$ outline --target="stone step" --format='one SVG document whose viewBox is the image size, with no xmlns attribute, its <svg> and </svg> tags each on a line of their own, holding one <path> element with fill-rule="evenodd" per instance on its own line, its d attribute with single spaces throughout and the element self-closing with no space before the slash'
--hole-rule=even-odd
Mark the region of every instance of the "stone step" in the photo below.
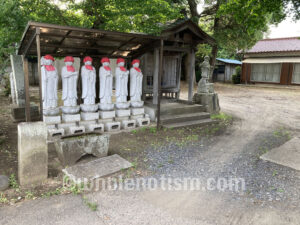
<svg viewBox="0 0 300 225">
<path fill-rule="evenodd" d="M 161 115 L 173 115 L 184 114 L 188 114 L 200 112 L 204 112 L 205 111 L 205 107 L 201 105 L 197 105 L 173 104 L 167 104 L 167 105 L 161 108 Z"/>
<path fill-rule="evenodd" d="M 210 114 L 206 112 L 199 112 L 195 113 L 172 115 L 165 115 L 161 116 L 161 123 L 163 124 L 167 124 L 183 122 L 188 121 L 195 121 L 204 119 L 208 119 L 210 118 Z"/>
<path fill-rule="evenodd" d="M 167 124 L 163 125 L 163 127 L 168 128 L 176 128 L 192 126 L 201 126 L 210 125 L 218 122 L 210 119 L 201 119 L 203 120 L 189 121 L 181 122 L 177 123 Z"/>
</svg>

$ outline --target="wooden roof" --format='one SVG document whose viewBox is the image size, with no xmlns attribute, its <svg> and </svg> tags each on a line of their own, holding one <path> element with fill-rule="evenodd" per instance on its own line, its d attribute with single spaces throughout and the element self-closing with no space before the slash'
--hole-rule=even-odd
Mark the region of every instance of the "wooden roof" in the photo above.
<svg viewBox="0 0 300 225">
<path fill-rule="evenodd" d="M 121 57 L 126 58 L 132 57 L 153 48 L 159 44 L 159 40 L 162 39 L 167 40 L 169 45 L 173 46 L 175 42 L 181 42 L 190 45 L 195 45 L 199 43 L 206 43 L 213 44 L 216 42 L 195 24 L 192 21 L 188 20 L 162 31 L 161 36 L 157 36 L 140 33 L 130 33 L 111 31 L 96 29 L 90 29 L 77 27 L 65 26 L 34 22 L 29 22 L 22 37 L 18 53 L 20 55 L 37 56 L 36 34 L 40 34 L 41 55 L 49 54 L 60 57 L 70 55 L 77 57 L 88 55 L 92 57 L 100 57 L 107 56 L 113 58 Z M 181 38 L 174 38 L 176 37 L 183 37 Z"/>
</svg>

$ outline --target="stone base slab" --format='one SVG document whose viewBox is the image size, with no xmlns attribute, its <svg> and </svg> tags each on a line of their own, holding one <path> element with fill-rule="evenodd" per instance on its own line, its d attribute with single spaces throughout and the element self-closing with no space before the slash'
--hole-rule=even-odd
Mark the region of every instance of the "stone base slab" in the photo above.
<svg viewBox="0 0 300 225">
<path fill-rule="evenodd" d="M 110 135 L 108 134 L 90 134 L 88 135 L 82 135 L 74 138 L 74 137 L 60 139 L 55 141 L 55 146 L 58 157 L 63 166 L 71 166 L 75 164 L 81 157 L 87 154 L 91 154 L 98 158 L 107 156 L 108 152 Z"/>
<path fill-rule="evenodd" d="M 16 105 L 11 105 L 11 113 L 12 119 L 16 122 L 24 122 L 26 120 L 25 113 L 25 105 L 24 107 L 20 107 Z M 35 105 L 31 105 L 30 108 L 30 113 L 32 122 L 40 119 L 39 108 L 39 107 Z"/>
<path fill-rule="evenodd" d="M 92 181 L 95 179 L 107 176 L 117 172 L 123 169 L 126 169 L 132 167 L 132 164 L 118 155 L 117 154 L 105 157 L 83 164 L 74 165 L 74 166 L 63 169 L 63 173 L 69 177 L 74 182 L 78 184 L 82 183 L 84 180 L 88 181 Z"/>
<path fill-rule="evenodd" d="M 129 117 L 131 113 L 130 109 L 119 109 L 117 110 L 116 111 L 116 116 L 119 117 Z"/>
<path fill-rule="evenodd" d="M 91 121 L 95 120 L 94 121 L 99 119 L 99 113 L 97 112 L 81 112 L 81 120 L 86 121 Z"/>
<path fill-rule="evenodd" d="M 147 118 L 139 118 L 136 120 L 137 126 L 138 127 L 143 127 L 151 125 L 150 124 L 150 118 L 149 117 Z"/>
<path fill-rule="evenodd" d="M 81 118 L 80 115 L 81 114 L 62 114 L 62 122 L 65 123 L 75 122 L 79 122 Z"/>
<path fill-rule="evenodd" d="M 119 122 L 108 122 L 104 124 L 105 128 L 105 131 L 110 132 L 119 131 L 121 127 L 121 123 Z"/>
<path fill-rule="evenodd" d="M 136 127 L 136 120 L 125 120 L 121 121 L 121 128 L 126 130 L 131 129 L 137 128 Z"/>
<path fill-rule="evenodd" d="M 100 111 L 99 113 L 100 119 L 111 119 L 115 117 L 116 113 L 115 111 Z"/>
<path fill-rule="evenodd" d="M 61 122 L 61 116 L 43 116 L 43 120 L 47 125 L 56 124 L 60 124 Z"/>
<path fill-rule="evenodd" d="M 136 115 L 140 115 L 145 113 L 145 109 L 143 107 L 141 108 L 131 108 L 131 115 L 135 116 Z"/>
</svg>

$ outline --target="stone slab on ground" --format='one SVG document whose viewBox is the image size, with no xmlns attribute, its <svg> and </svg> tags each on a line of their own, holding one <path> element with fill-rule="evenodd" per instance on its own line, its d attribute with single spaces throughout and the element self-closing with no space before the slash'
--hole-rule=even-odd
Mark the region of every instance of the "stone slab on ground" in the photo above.
<svg viewBox="0 0 300 225">
<path fill-rule="evenodd" d="M 295 137 L 281 146 L 270 151 L 261 156 L 260 158 L 264 160 L 269 161 L 274 163 L 292 168 L 300 171 L 300 147 L 299 149 L 300 143 L 300 137 Z"/>
<path fill-rule="evenodd" d="M 2 191 L 6 190 L 9 186 L 9 178 L 7 176 L 1 175 L 0 176 L 0 191 Z"/>
<path fill-rule="evenodd" d="M 132 164 L 118 155 L 116 154 L 110 156 L 102 158 L 83 164 L 74 165 L 74 166 L 63 169 L 64 174 L 70 177 L 70 179 L 76 183 L 78 183 L 82 182 L 87 179 L 89 181 L 99 178 L 107 176 L 117 172 L 123 169 L 126 169 L 132 167 Z"/>
</svg>

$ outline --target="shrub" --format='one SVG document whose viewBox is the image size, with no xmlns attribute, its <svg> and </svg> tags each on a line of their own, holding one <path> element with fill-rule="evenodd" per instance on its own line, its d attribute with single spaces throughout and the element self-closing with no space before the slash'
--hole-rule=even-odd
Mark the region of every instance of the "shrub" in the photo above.
<svg viewBox="0 0 300 225">
<path fill-rule="evenodd" d="M 237 67 L 236 68 L 236 73 L 232 75 L 232 83 L 235 84 L 240 84 L 241 74 L 241 67 L 239 66 Z"/>
</svg>

